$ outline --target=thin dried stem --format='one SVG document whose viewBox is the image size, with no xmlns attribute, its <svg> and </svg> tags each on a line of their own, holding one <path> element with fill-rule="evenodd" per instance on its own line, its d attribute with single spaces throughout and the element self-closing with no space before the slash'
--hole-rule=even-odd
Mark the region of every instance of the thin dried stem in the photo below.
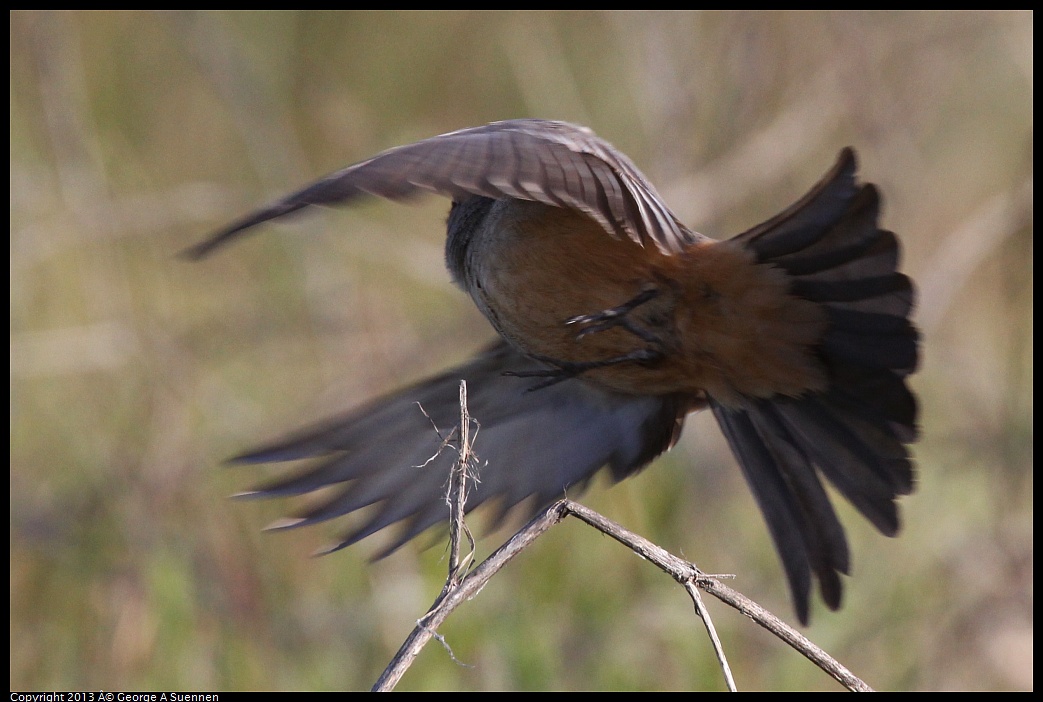
<svg viewBox="0 0 1043 702">
<path fill-rule="evenodd" d="M 733 693 L 738 691 L 723 647 L 709 613 L 703 601 L 698 588 L 692 581 L 686 581 L 683 585 L 691 597 L 698 615 L 703 621 L 722 670 L 728 690 Z"/>
<path fill-rule="evenodd" d="M 873 691 L 870 687 L 824 651 L 766 609 L 720 582 L 719 576 L 707 575 L 694 565 L 588 508 L 566 499 L 555 503 L 540 513 L 476 568 L 468 572 L 474 550 L 474 541 L 464 521 L 468 480 L 477 480 L 472 470 L 475 459 L 472 447 L 471 420 L 467 407 L 466 382 L 460 381 L 460 416 L 458 458 L 453 467 L 447 497 L 450 510 L 450 562 L 448 575 L 442 591 L 402 645 L 374 686 L 373 691 L 392 691 L 429 639 L 436 638 L 446 647 L 455 662 L 455 656 L 437 629 L 459 605 L 477 595 L 489 580 L 518 554 L 565 517 L 571 515 L 618 541 L 677 580 L 691 596 L 697 612 L 707 629 L 729 690 L 737 688 L 720 640 L 699 592 L 703 590 L 734 608 L 793 647 L 851 691 Z M 471 552 L 461 560 L 462 542 L 464 535 L 469 539 Z"/>
<path fill-rule="evenodd" d="M 716 577 L 705 574 L 693 564 L 669 553 L 664 549 L 595 512 L 577 503 L 565 500 L 564 515 L 571 514 L 625 545 L 669 574 L 682 584 L 693 583 L 699 588 L 736 609 L 790 645 L 851 691 L 871 691 L 870 687 L 824 651 L 775 615 L 740 593 L 726 586 Z"/>
<path fill-rule="evenodd" d="M 559 501 L 539 514 L 502 546 L 459 582 L 457 586 L 443 596 L 439 597 L 410 634 L 375 685 L 372 691 L 389 691 L 395 686 L 421 649 L 434 635 L 436 630 L 459 605 L 477 595 L 489 580 L 512 559 L 562 518 L 565 503 Z"/>
<path fill-rule="evenodd" d="M 461 573 L 466 571 L 473 559 L 474 547 L 474 539 L 464 521 L 468 480 L 476 479 L 472 470 L 472 465 L 475 461 L 470 430 L 471 420 L 467 407 L 467 392 L 466 381 L 461 380 L 459 393 L 460 415 L 458 458 L 453 467 L 447 499 L 450 509 L 450 560 L 449 573 L 443 591 L 443 595 L 459 583 Z M 466 535 L 471 550 L 461 563 L 461 542 Z"/>
</svg>

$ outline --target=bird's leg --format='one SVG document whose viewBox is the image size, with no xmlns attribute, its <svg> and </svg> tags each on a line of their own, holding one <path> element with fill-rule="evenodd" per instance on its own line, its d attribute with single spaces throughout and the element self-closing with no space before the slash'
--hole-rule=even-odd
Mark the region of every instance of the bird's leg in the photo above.
<svg viewBox="0 0 1043 702">
<path fill-rule="evenodd" d="M 649 343 L 658 344 L 661 340 L 649 331 L 634 323 L 629 316 L 632 311 L 658 296 L 660 292 L 656 287 L 650 287 L 643 290 L 630 300 L 616 307 L 607 309 L 597 313 L 572 317 L 565 321 L 567 325 L 583 325 L 576 338 L 581 339 L 585 336 L 615 328 L 621 328 Z"/>
<path fill-rule="evenodd" d="M 533 359 L 546 364 L 551 368 L 527 371 L 509 371 L 504 374 L 519 377 L 538 377 L 548 379 L 530 389 L 537 390 L 580 375 L 590 371 L 626 363 L 652 364 L 665 358 L 662 339 L 650 330 L 640 325 L 630 318 L 630 312 L 661 295 L 658 288 L 648 287 L 623 304 L 597 313 L 572 317 L 566 320 L 566 325 L 583 325 L 577 336 L 577 341 L 588 335 L 618 328 L 625 330 L 649 344 L 649 346 L 604 359 L 588 361 L 566 361 L 546 356 L 530 354 Z"/>
<path fill-rule="evenodd" d="M 540 355 L 531 355 L 531 357 L 552 367 L 544 369 L 525 371 L 506 371 L 503 375 L 522 378 L 537 377 L 547 379 L 529 390 L 538 390 L 575 377 L 592 370 L 625 363 L 639 363 L 648 364 L 661 360 L 664 356 L 663 352 L 653 348 L 644 348 L 611 358 L 594 361 L 564 361 Z"/>
</svg>

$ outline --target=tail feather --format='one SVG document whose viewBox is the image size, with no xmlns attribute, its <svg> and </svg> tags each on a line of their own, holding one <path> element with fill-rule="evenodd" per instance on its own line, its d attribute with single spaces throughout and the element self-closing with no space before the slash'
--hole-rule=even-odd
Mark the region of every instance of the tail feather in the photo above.
<svg viewBox="0 0 1043 702">
<path fill-rule="evenodd" d="M 918 407 L 916 399 L 904 381 L 904 376 L 893 372 L 882 372 L 878 369 L 861 367 L 849 362 L 833 360 L 827 362 L 831 383 L 830 393 L 835 398 L 841 398 L 848 403 L 847 413 L 857 414 L 867 420 L 888 428 L 894 436 L 904 443 L 914 443 L 918 437 L 917 415 Z"/>
<path fill-rule="evenodd" d="M 823 238 L 848 210 L 850 202 L 859 191 L 854 179 L 857 165 L 853 149 L 847 148 L 841 152 L 833 169 L 801 199 L 776 216 L 734 238 L 735 242 L 743 244 L 757 255 L 761 261 L 780 259 L 791 253 L 804 251 Z"/>
<path fill-rule="evenodd" d="M 817 220 L 822 226 L 815 234 L 805 233 L 800 240 L 787 247 L 784 255 L 773 255 L 769 244 L 779 238 L 790 237 L 786 232 L 773 232 L 760 236 L 748 245 L 757 253 L 762 261 L 769 261 L 793 275 L 805 275 L 820 273 L 834 279 L 845 277 L 849 279 L 862 276 L 852 273 L 851 269 L 864 267 L 872 263 L 878 253 L 897 253 L 897 240 L 893 233 L 876 228 L 880 207 L 879 191 L 868 183 L 860 188 L 845 189 L 843 196 L 852 198 L 833 223 Z M 864 275 L 872 275 L 873 270 L 894 270 L 894 262 L 889 267 L 885 262 L 881 267 L 867 270 Z M 799 243 L 811 242 L 805 247 L 799 249 Z M 851 264 L 847 269 L 843 264 Z"/>
<path fill-rule="evenodd" d="M 803 622 L 808 622 L 812 572 L 817 576 L 821 593 L 828 606 L 834 609 L 840 606 L 842 590 L 838 574 L 849 570 L 848 547 L 843 530 L 804 449 L 768 412 L 757 413 L 731 409 L 717 403 L 711 403 L 712 410 L 741 467 L 767 523 L 786 575 L 798 617 Z"/>
<path fill-rule="evenodd" d="M 846 309 L 835 307 L 827 307 L 826 311 L 830 331 L 834 331 L 865 334 L 898 334 L 907 336 L 916 332 L 909 320 L 905 317 Z"/>
<path fill-rule="evenodd" d="M 838 573 L 848 572 L 848 553 L 842 530 L 827 501 L 818 475 L 824 476 L 881 532 L 892 537 L 900 528 L 896 497 L 912 492 L 915 474 L 906 444 L 917 440 L 917 404 L 904 379 L 919 365 L 918 334 L 908 318 L 915 296 L 910 279 L 897 271 L 901 252 L 895 234 L 877 227 L 881 199 L 874 185 L 856 185 L 854 152 L 846 148 L 831 173 L 791 210 L 735 238 L 756 254 L 758 262 L 783 269 L 790 277 L 790 293 L 823 306 L 829 324 L 816 350 L 829 375 L 829 385 L 824 392 L 747 402 L 742 407 L 727 407 L 710 400 L 714 412 L 762 508 L 783 563 L 800 619 L 807 621 L 810 576 L 814 573 L 827 606 L 837 608 L 842 597 Z"/>
<path fill-rule="evenodd" d="M 824 281 L 806 277 L 794 277 L 791 292 L 799 297 L 824 303 L 839 303 L 861 301 L 894 295 L 911 298 L 912 290 L 911 281 L 902 274 L 893 273 L 888 275 L 841 281 Z"/>
<path fill-rule="evenodd" d="M 778 411 L 780 424 L 784 427 L 791 439 L 804 447 L 809 457 L 818 465 L 822 472 L 860 512 L 885 534 L 892 535 L 898 531 L 898 516 L 894 498 L 897 494 L 892 485 L 898 482 L 887 475 L 890 459 L 883 458 L 851 432 L 847 430 L 817 398 L 802 401 L 774 403 L 773 409 Z"/>
<path fill-rule="evenodd" d="M 865 330 L 861 332 L 833 329 L 822 340 L 822 349 L 825 354 L 873 368 L 889 369 L 908 374 L 914 370 L 918 362 L 918 353 L 915 345 L 909 344 L 910 329 L 888 334 Z"/>
</svg>

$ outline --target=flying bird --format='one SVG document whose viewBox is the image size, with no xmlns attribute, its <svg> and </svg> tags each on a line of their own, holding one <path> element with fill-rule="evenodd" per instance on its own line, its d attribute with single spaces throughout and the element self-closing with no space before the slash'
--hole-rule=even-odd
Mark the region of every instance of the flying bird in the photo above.
<svg viewBox="0 0 1043 702">
<path fill-rule="evenodd" d="M 323 503 L 277 525 L 298 528 L 374 506 L 331 550 L 345 547 L 396 523 L 399 528 L 388 553 L 449 516 L 444 501 L 448 454 L 430 462 L 440 443 L 429 423 L 449 431 L 458 422 L 458 382 L 467 380 L 470 412 L 481 423 L 475 449 L 486 461 L 466 508 L 490 501 L 499 517 L 521 502 L 535 509 L 583 486 L 604 467 L 616 481 L 638 472 L 677 441 L 687 414 L 709 408 L 726 438 L 763 514 L 781 560 L 798 617 L 807 624 L 814 580 L 827 607 L 838 609 L 851 560 L 845 533 L 822 483 L 824 478 L 885 536 L 900 531 L 896 499 L 914 488 L 914 469 L 908 446 L 917 440 L 917 403 L 905 380 L 918 366 L 918 333 L 909 320 L 914 294 L 910 279 L 898 271 L 899 243 L 894 234 L 877 226 L 881 200 L 875 185 L 857 183 L 854 150 L 843 149 L 831 170 L 799 201 L 765 222 L 728 240 L 716 241 L 684 226 L 630 159 L 585 127 L 527 118 L 460 130 L 392 149 L 345 168 L 244 217 L 184 253 L 197 260 L 265 222 L 318 205 L 343 205 L 371 195 L 400 201 L 429 191 L 451 199 L 445 254 L 449 272 L 498 331 L 499 340 L 460 366 L 368 403 L 339 418 L 231 459 L 242 464 L 310 460 L 303 468 L 247 494 L 270 497 L 297 495 L 335 486 Z"/>
</svg>

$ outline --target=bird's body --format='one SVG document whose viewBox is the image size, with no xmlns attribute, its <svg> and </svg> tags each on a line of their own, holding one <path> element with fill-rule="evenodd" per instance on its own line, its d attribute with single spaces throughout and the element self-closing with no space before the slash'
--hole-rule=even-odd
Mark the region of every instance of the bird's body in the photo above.
<svg viewBox="0 0 1043 702">
<path fill-rule="evenodd" d="M 576 211 L 525 201 L 476 199 L 454 206 L 488 210 L 484 224 L 470 240 L 467 259 L 457 280 L 504 338 L 528 355 L 567 364 L 595 364 L 606 359 L 627 358 L 646 351 L 658 354 L 655 362 L 621 363 L 583 371 L 583 380 L 628 394 L 708 393 L 722 401 L 738 404 L 740 396 L 767 397 L 777 394 L 794 396 L 825 387 L 824 373 L 811 353 L 826 324 L 820 307 L 789 295 L 787 278 L 773 267 L 756 264 L 752 253 L 728 243 L 697 238 L 674 255 L 624 239 L 610 239 L 595 221 Z M 616 307 L 647 292 L 656 295 L 635 307 L 626 317 L 643 335 L 616 326 L 580 336 L 583 327 L 562 322 Z M 451 216 L 448 239 L 450 252 L 457 229 Z"/>
<path fill-rule="evenodd" d="M 340 543 L 347 545 L 400 520 L 405 524 L 396 546 L 447 516 L 441 503 L 443 476 L 425 462 L 433 451 L 417 401 L 440 427 L 453 425 L 456 381 L 469 380 L 472 414 L 483 423 L 479 449 L 490 462 L 468 507 L 493 498 L 503 511 L 528 498 L 547 503 L 607 465 L 616 479 L 634 473 L 675 442 L 688 412 L 711 407 L 762 508 L 785 567 L 800 618 L 806 622 L 812 572 L 829 607 L 840 606 L 840 574 L 850 568 L 846 540 L 819 478 L 823 474 L 884 534 L 899 530 L 895 497 L 912 491 L 913 473 L 906 445 L 916 439 L 916 404 L 904 381 L 918 364 L 917 333 L 908 320 L 913 288 L 897 270 L 898 240 L 876 225 L 880 200 L 873 185 L 856 185 L 854 153 L 845 149 L 833 170 L 804 198 L 774 218 L 728 241 L 714 241 L 682 225 L 631 161 L 586 129 L 558 122 L 516 120 L 455 132 L 392 150 L 340 171 L 232 225 L 189 252 L 197 258 L 254 225 L 314 204 L 343 203 L 366 193 L 400 199 L 425 189 L 452 197 L 446 248 L 447 267 L 504 340 L 458 368 L 376 401 L 317 429 L 239 458 L 250 463 L 325 456 L 320 463 L 253 494 L 299 494 L 332 484 L 344 484 L 336 497 L 283 527 L 320 521 L 380 502 L 375 514 Z"/>
</svg>

